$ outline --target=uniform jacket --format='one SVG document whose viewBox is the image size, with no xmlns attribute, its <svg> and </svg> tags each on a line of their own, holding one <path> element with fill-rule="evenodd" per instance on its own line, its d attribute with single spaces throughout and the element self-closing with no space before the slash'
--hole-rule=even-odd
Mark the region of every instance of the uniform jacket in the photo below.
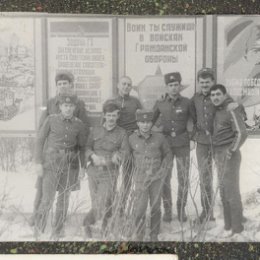
<svg viewBox="0 0 260 260">
<path fill-rule="evenodd" d="M 142 106 L 139 100 L 135 97 L 128 95 L 127 95 L 123 97 L 119 96 L 113 100 L 120 108 L 120 117 L 118 121 L 117 122 L 118 126 L 119 126 L 125 129 L 129 135 L 135 130 L 138 128 L 136 122 L 136 118 L 135 114 L 137 110 L 142 108 Z"/>
<path fill-rule="evenodd" d="M 194 124 L 193 137 L 193 139 L 199 143 L 204 144 L 211 144 L 212 142 L 211 138 L 213 133 L 213 124 L 215 112 L 215 107 L 212 102 L 210 98 L 210 94 L 209 94 L 205 96 L 202 92 L 198 92 L 193 96 L 190 103 L 191 107 L 191 113 Z"/>
<path fill-rule="evenodd" d="M 188 146 L 190 138 L 187 129 L 188 122 L 191 118 L 190 103 L 189 99 L 180 95 L 178 96 L 176 100 L 171 99 L 167 94 L 163 99 L 157 101 L 153 109 L 154 111 L 154 116 L 153 123 L 155 123 L 160 115 L 160 122 L 163 128 L 163 133 L 167 138 L 171 146 L 175 147 L 182 146 Z"/>
<path fill-rule="evenodd" d="M 134 164 L 136 171 L 134 179 L 142 182 L 151 179 L 156 179 L 162 177 L 162 173 L 159 173 L 160 170 L 163 170 L 166 174 L 167 169 L 171 169 L 172 165 L 173 158 L 170 147 L 165 137 L 160 133 L 155 132 L 151 132 L 148 138 L 143 137 L 137 129 L 129 138 L 129 142 L 131 151 L 133 155 Z"/>
<path fill-rule="evenodd" d="M 234 152 L 238 150 L 245 141 L 247 136 L 246 128 L 241 112 L 239 105 L 234 110 L 234 107 L 230 105 L 232 101 L 228 97 L 221 106 L 216 107 L 216 111 L 214 121 L 213 145 L 215 146 L 230 145 L 229 149 Z"/>
<path fill-rule="evenodd" d="M 116 153 L 121 157 L 122 163 L 130 156 L 128 138 L 126 131 L 122 128 L 118 126 L 109 131 L 103 126 L 98 126 L 90 129 L 90 134 L 87 141 L 86 150 L 86 163 L 90 162 L 92 166 L 94 166 L 90 156 L 94 153 L 99 156 L 104 157 L 105 161 L 103 168 L 97 167 L 101 172 L 100 174 L 102 175 L 102 171 L 105 175 L 107 175 L 106 171 L 114 170 L 117 166 L 112 162 L 112 156 Z"/>
<path fill-rule="evenodd" d="M 40 129 L 37 137 L 36 146 L 36 151 L 35 155 L 36 163 L 40 163 L 43 165 L 44 171 L 49 171 L 58 174 L 62 172 L 69 174 L 69 181 L 71 186 L 77 183 L 78 179 L 79 167 L 79 159 L 82 166 L 84 166 L 86 137 L 85 132 L 84 125 L 81 120 L 73 116 L 71 119 L 65 119 L 61 113 L 59 114 L 55 114 L 48 116 Z"/>
<path fill-rule="evenodd" d="M 41 115 L 39 123 L 39 129 L 43 124 L 45 120 L 47 117 L 48 116 L 52 114 L 56 114 L 60 113 L 59 105 L 58 96 L 54 96 L 56 97 L 51 98 L 47 101 L 47 105 L 46 108 Z M 74 116 L 78 118 L 84 123 L 85 127 L 85 131 L 86 135 L 88 134 L 89 130 L 89 121 L 87 116 L 87 112 L 85 108 L 85 104 L 82 100 L 78 99 L 77 102 L 76 107 L 74 112 Z"/>
</svg>

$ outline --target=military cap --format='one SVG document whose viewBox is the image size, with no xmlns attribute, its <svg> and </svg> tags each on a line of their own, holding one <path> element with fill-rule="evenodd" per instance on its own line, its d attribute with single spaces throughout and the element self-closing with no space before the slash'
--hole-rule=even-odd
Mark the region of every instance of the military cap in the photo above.
<svg viewBox="0 0 260 260">
<path fill-rule="evenodd" d="M 203 78 L 212 77 L 214 80 L 214 73 L 213 69 L 209 68 L 202 68 L 202 69 L 198 71 L 197 76 L 197 78 L 201 78 L 199 77 Z"/>
<path fill-rule="evenodd" d="M 103 105 L 103 113 L 112 112 L 117 111 L 115 110 L 120 110 L 120 109 L 119 105 L 114 101 L 116 100 L 107 100 Z"/>
<path fill-rule="evenodd" d="M 178 72 L 174 72 L 166 74 L 165 74 L 164 78 L 165 82 L 166 85 L 170 83 L 178 81 L 180 83 L 182 79 L 181 76 L 182 75 Z"/>
<path fill-rule="evenodd" d="M 68 103 L 76 104 L 77 102 L 77 97 L 75 93 L 63 92 L 65 93 L 61 93 L 58 98 L 59 104 Z"/>
<path fill-rule="evenodd" d="M 60 71 L 56 74 L 55 79 L 56 85 L 58 81 L 61 80 L 67 80 L 71 83 L 74 82 L 74 78 L 73 74 L 69 71 Z"/>
<path fill-rule="evenodd" d="M 152 121 L 153 119 L 154 114 L 153 111 L 144 109 L 138 109 L 136 112 L 136 121 Z"/>
</svg>

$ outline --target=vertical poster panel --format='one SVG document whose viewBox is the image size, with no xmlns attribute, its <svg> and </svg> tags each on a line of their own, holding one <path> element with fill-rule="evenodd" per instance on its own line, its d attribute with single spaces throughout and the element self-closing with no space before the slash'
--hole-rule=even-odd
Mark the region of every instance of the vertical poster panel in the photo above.
<svg viewBox="0 0 260 260">
<path fill-rule="evenodd" d="M 21 131 L 34 131 L 36 127 L 35 108 L 35 50 L 35 46 L 34 42 L 35 38 L 35 19 L 31 18 L 21 18 L 1 17 L 0 22 L 0 93 L 0 132 L 7 132 L 8 134 Z"/>
<path fill-rule="evenodd" d="M 247 116 L 247 121 L 246 121 L 248 129 L 252 131 L 252 133 L 259 133 L 260 119 L 260 16 L 218 16 L 217 19 L 218 36 L 217 47 L 217 78 L 218 82 L 224 84 L 227 88 L 229 93 L 235 100 L 244 105 Z"/>
<path fill-rule="evenodd" d="M 58 71 L 69 71 L 73 73 L 74 77 L 74 88 L 79 97 L 85 102 L 87 110 L 91 112 L 101 112 L 104 101 L 112 96 L 112 23 L 112 19 L 98 18 L 52 18 L 48 19 L 48 61 L 49 83 L 49 97 L 56 95 L 55 80 L 55 76 Z"/>
<path fill-rule="evenodd" d="M 141 100 L 146 108 L 151 108 L 156 100 L 165 92 L 165 87 L 163 75 L 167 73 L 176 71 L 181 72 L 183 89 L 182 94 L 185 96 L 190 97 L 194 94 L 195 88 L 196 52 L 196 20 L 192 17 L 187 18 L 147 18 L 137 19 L 133 18 L 125 19 L 125 71 L 127 75 L 131 77 Z"/>
</svg>

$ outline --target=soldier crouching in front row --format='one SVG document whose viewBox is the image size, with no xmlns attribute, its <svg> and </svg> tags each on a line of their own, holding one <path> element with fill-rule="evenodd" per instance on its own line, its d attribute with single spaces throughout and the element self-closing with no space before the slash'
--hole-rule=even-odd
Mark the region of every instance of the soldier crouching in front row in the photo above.
<svg viewBox="0 0 260 260">
<path fill-rule="evenodd" d="M 77 98 L 74 94 L 67 94 L 59 95 L 59 106 L 61 113 L 48 116 L 42 126 L 37 137 L 36 150 L 36 170 L 40 176 L 42 174 L 42 198 L 35 217 L 35 231 L 36 239 L 44 232 L 47 222 L 49 212 L 51 208 L 57 191 L 59 192 L 58 194 L 55 219 L 52 234 L 52 238 L 56 239 L 63 235 L 65 221 L 68 209 L 70 192 L 76 184 L 77 186 L 79 171 L 79 158 L 82 166 L 84 163 L 86 135 L 82 121 L 74 116 L 73 115 Z"/>
<path fill-rule="evenodd" d="M 87 214 L 83 223 L 85 230 L 86 236 L 91 237 L 92 235 L 90 225 L 95 224 L 97 220 L 102 219 L 102 231 L 105 233 L 108 226 L 108 221 L 112 214 L 113 201 L 120 165 L 124 164 L 126 158 L 129 158 L 129 146 L 127 132 L 116 124 L 119 117 L 120 106 L 112 102 L 106 102 L 103 107 L 103 113 L 104 121 L 103 125 L 91 129 L 86 146 L 86 163 L 90 162 L 90 164 L 87 168 L 89 186 L 92 208 Z"/>
<path fill-rule="evenodd" d="M 135 240 L 144 241 L 145 225 L 145 218 L 148 201 L 150 201 L 151 211 L 151 220 L 150 241 L 158 241 L 158 235 L 160 230 L 161 212 L 161 193 L 164 180 L 168 172 L 172 167 L 173 157 L 169 146 L 165 138 L 162 134 L 151 131 L 152 126 L 153 112 L 144 110 L 137 110 L 136 115 L 137 124 L 139 128 L 129 138 L 130 148 L 133 154 L 134 162 L 133 185 L 134 193 L 134 204 L 135 230 L 136 235 Z"/>
</svg>

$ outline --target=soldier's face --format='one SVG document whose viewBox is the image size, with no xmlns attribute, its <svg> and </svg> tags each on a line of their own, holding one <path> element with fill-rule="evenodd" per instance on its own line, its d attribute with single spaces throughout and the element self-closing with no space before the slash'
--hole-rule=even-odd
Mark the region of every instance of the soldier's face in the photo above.
<svg viewBox="0 0 260 260">
<path fill-rule="evenodd" d="M 221 90 L 220 89 L 216 89 L 218 90 L 211 91 L 210 97 L 212 102 L 215 106 L 219 106 L 222 105 L 222 104 L 226 98 L 226 94 L 223 94 Z"/>
<path fill-rule="evenodd" d="M 75 109 L 75 105 L 71 103 L 63 103 L 59 105 L 62 115 L 66 118 L 71 118 Z"/>
<path fill-rule="evenodd" d="M 209 94 L 210 90 L 210 89 L 214 84 L 214 80 L 210 77 L 206 78 L 199 78 L 198 81 L 199 86 L 201 89 L 203 95 L 205 95 Z"/>
<path fill-rule="evenodd" d="M 166 87 L 167 88 L 167 92 L 169 95 L 170 96 L 175 96 L 179 94 L 180 93 L 180 89 L 181 87 L 180 82 L 176 81 L 174 82 L 168 83 Z"/>
<path fill-rule="evenodd" d="M 72 88 L 72 84 L 67 80 L 58 80 L 56 84 L 58 94 L 62 92 L 63 92 L 63 93 L 67 91 L 65 90 L 70 90 Z"/>
<path fill-rule="evenodd" d="M 139 128 L 142 133 L 147 133 L 151 130 L 152 126 L 152 122 L 150 121 L 138 121 L 137 124 Z"/>
<path fill-rule="evenodd" d="M 104 114 L 104 118 L 106 123 L 109 127 L 111 127 L 115 125 L 116 125 L 116 123 L 119 117 L 119 112 L 120 111 L 116 110 L 112 112 L 107 112 Z"/>
<path fill-rule="evenodd" d="M 124 78 L 121 78 L 118 84 L 119 95 L 120 94 L 122 96 L 127 95 L 131 92 L 132 88 L 132 83 L 131 79 L 127 77 L 122 77 Z"/>
</svg>

